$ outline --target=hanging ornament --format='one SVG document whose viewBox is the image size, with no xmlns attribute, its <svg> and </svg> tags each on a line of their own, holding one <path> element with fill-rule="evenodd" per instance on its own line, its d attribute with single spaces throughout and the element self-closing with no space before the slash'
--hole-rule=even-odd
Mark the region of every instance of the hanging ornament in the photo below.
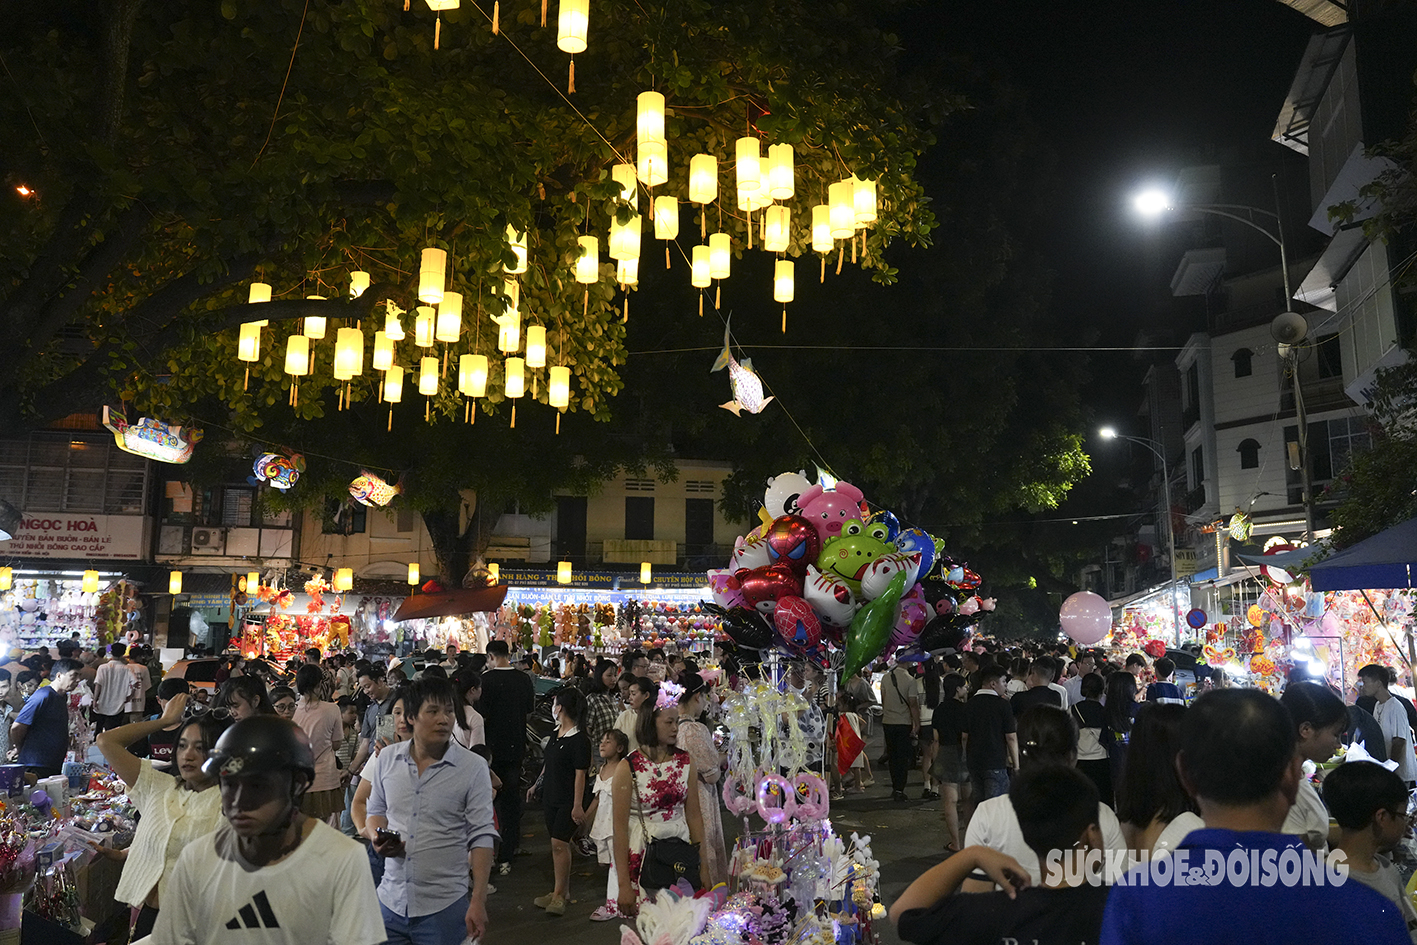
<svg viewBox="0 0 1417 945">
<path fill-rule="evenodd" d="M 437 341 L 447 343 L 454 343 L 459 340 L 462 329 L 462 314 L 463 296 L 458 292 L 445 292 L 437 313 L 434 336 Z"/>
<path fill-rule="evenodd" d="M 572 563 L 568 561 L 562 561 L 558 563 L 556 580 L 558 584 L 567 585 L 571 584 L 573 579 L 572 572 Z"/>
<path fill-rule="evenodd" d="M 635 164 L 625 163 L 617 163 L 611 167 L 611 179 L 619 184 L 621 189 L 620 199 L 635 205 L 637 198 L 637 172 Z"/>
<path fill-rule="evenodd" d="M 433 346 L 434 342 L 435 318 L 435 310 L 430 306 L 419 306 L 416 310 L 414 341 L 416 346 L 428 348 Z"/>
<path fill-rule="evenodd" d="M 373 369 L 381 372 L 386 371 L 393 365 L 394 344 L 385 331 L 376 331 L 374 337 L 374 345 L 371 363 Z"/>
<path fill-rule="evenodd" d="M 617 260 L 636 259 L 640 256 L 642 220 L 640 215 L 636 214 L 623 224 L 617 222 L 613 216 L 610 225 L 610 231 L 607 249 L 609 257 Z"/>
<path fill-rule="evenodd" d="M 427 4 L 431 11 L 435 12 L 435 38 L 434 46 L 435 50 L 440 49 L 441 19 L 441 11 L 446 10 L 457 9 L 461 0 L 426 0 Z"/>
<path fill-rule="evenodd" d="M 768 147 L 768 173 L 769 195 L 776 200 L 784 200 L 792 198 L 795 193 L 794 150 L 790 144 L 779 144 Z"/>
<path fill-rule="evenodd" d="M 639 259 L 624 259 L 617 262 L 616 282 L 622 286 L 636 286 Z"/>
<path fill-rule="evenodd" d="M 663 142 L 667 140 L 665 130 L 665 96 L 654 91 L 644 91 L 637 96 L 637 148 L 643 148 L 647 142 Z"/>
<path fill-rule="evenodd" d="M 385 374 L 383 389 L 383 400 L 390 405 L 387 429 L 391 431 L 393 410 L 392 405 L 401 402 L 402 397 L 404 369 L 397 365 L 392 365 Z"/>
<path fill-rule="evenodd" d="M 593 236 L 580 236 L 578 240 L 580 255 L 576 262 L 575 271 L 575 277 L 577 282 L 588 285 L 599 281 L 598 238 Z"/>
<path fill-rule="evenodd" d="M 777 253 L 786 252 L 790 239 L 790 211 L 788 207 L 783 205 L 773 205 L 766 208 L 764 216 L 764 224 L 763 247 L 766 251 Z"/>
<path fill-rule="evenodd" d="M 729 277 L 731 264 L 731 245 L 730 238 L 727 233 L 719 232 L 709 236 L 709 256 L 710 276 L 714 279 L 725 279 Z"/>
<path fill-rule="evenodd" d="M 477 398 L 485 396 L 488 377 L 488 360 L 486 356 L 480 355 L 465 354 L 460 357 L 459 362 L 458 387 L 459 393 L 465 396 Z"/>
<path fill-rule="evenodd" d="M 876 180 L 863 180 L 853 175 L 851 181 L 853 188 L 853 204 L 855 224 L 861 229 L 877 221 L 877 195 Z"/>
<path fill-rule="evenodd" d="M 239 333 L 237 358 L 244 362 L 248 362 L 243 383 L 243 390 L 247 389 L 249 381 L 249 363 L 258 361 L 260 357 L 260 342 L 261 322 L 248 322 L 241 325 Z"/>
<path fill-rule="evenodd" d="M 299 334 L 293 334 L 288 339 L 284 365 L 284 372 L 296 377 L 309 375 L 310 371 L 310 340 L 307 336 Z"/>
<path fill-rule="evenodd" d="M 794 264 L 791 260 L 781 259 L 775 262 L 774 283 L 774 300 L 784 305 L 782 317 L 782 333 L 786 332 L 786 303 L 793 301 L 795 292 L 794 279 Z"/>
<path fill-rule="evenodd" d="M 514 309 L 499 318 L 498 350 L 504 353 L 514 353 L 519 350 L 521 344 L 520 319 L 520 312 Z"/>
<path fill-rule="evenodd" d="M 400 341 L 406 337 L 400 318 L 402 311 L 392 303 L 388 303 L 384 332 L 391 341 Z"/>
<path fill-rule="evenodd" d="M 853 235 L 855 227 L 854 192 L 852 181 L 848 179 L 829 185 L 830 233 L 833 239 L 847 239 Z"/>
<path fill-rule="evenodd" d="M 341 568 L 334 571 L 332 586 L 337 592 L 347 592 L 352 589 L 353 581 L 353 570 L 349 568 Z"/>
<path fill-rule="evenodd" d="M 653 187 L 668 181 L 668 159 L 667 142 L 662 141 L 649 141 L 642 144 L 637 148 L 638 162 L 637 172 L 639 180 L 649 187 Z"/>
<path fill-rule="evenodd" d="M 370 273 L 362 271 L 356 271 L 351 273 L 350 282 L 350 295 L 354 298 L 359 298 L 368 288 L 370 284 Z"/>
<path fill-rule="evenodd" d="M 691 158 L 688 197 L 691 202 L 703 205 L 710 203 L 716 199 L 718 194 L 718 162 L 715 156 L 708 154 L 698 154 Z"/>
<path fill-rule="evenodd" d="M 558 19 L 557 47 L 562 51 L 574 55 L 585 51 L 587 44 L 589 0 L 560 0 Z M 569 65 L 568 93 L 575 93 L 574 57 Z"/>
<path fill-rule="evenodd" d="M 325 338 L 327 329 L 327 319 L 323 316 L 306 316 L 303 320 L 302 334 L 306 337 L 313 340 L 321 340 Z M 307 300 L 324 300 L 325 296 L 317 295 L 306 295 Z"/>
<path fill-rule="evenodd" d="M 548 396 L 548 404 L 555 408 L 564 409 L 569 406 L 570 368 L 565 366 L 553 366 L 549 371 Z"/>
<path fill-rule="evenodd" d="M 738 192 L 750 191 L 755 192 L 759 187 L 761 175 L 760 144 L 759 139 L 749 136 L 737 139 L 735 151 L 736 155 L 736 163 L 735 167 Z"/>
<path fill-rule="evenodd" d="M 521 274 L 526 272 L 528 263 L 528 253 L 527 232 L 519 231 L 509 224 L 506 228 L 506 238 L 509 248 L 515 257 L 515 261 L 512 267 L 503 266 L 504 273 L 513 274 Z"/>
<path fill-rule="evenodd" d="M 515 401 L 525 395 L 525 361 L 519 357 L 507 357 L 504 366 L 504 396 L 513 401 L 510 426 L 515 429 L 516 411 Z"/>
<path fill-rule="evenodd" d="M 436 305 L 441 302 L 444 292 L 446 264 L 446 251 L 436 248 L 426 248 L 422 251 L 421 260 L 418 299 L 428 305 Z"/>
<path fill-rule="evenodd" d="M 431 397 L 438 393 L 438 358 L 430 356 L 426 356 L 421 359 L 418 381 L 418 392 L 423 395 Z"/>
<path fill-rule="evenodd" d="M 679 213 L 678 198 L 667 195 L 655 198 L 653 209 L 655 238 L 663 240 L 672 240 L 678 237 L 679 229 Z"/>
<path fill-rule="evenodd" d="M 711 254 L 710 247 L 706 245 L 698 245 L 692 248 L 691 265 L 691 286 L 700 289 L 707 288 L 712 284 L 711 265 L 710 258 Z M 700 292 L 699 301 L 699 316 L 703 316 L 703 296 Z"/>
<path fill-rule="evenodd" d="M 363 373 L 364 339 L 362 331 L 358 328 L 346 327 L 337 330 L 333 368 L 334 379 L 347 381 Z"/>
<path fill-rule="evenodd" d="M 169 594 L 177 595 L 182 593 L 183 579 L 183 575 L 182 571 L 172 570 L 169 576 Z"/>
<path fill-rule="evenodd" d="M 531 368 L 543 368 L 546 364 L 546 330 L 544 326 L 534 325 L 527 327 L 526 336 L 526 353 L 525 357 L 526 365 Z"/>
<path fill-rule="evenodd" d="M 834 242 L 831 235 L 830 218 L 830 209 L 828 205 L 815 205 L 812 209 L 812 247 L 814 251 L 821 253 L 829 253 L 834 247 Z"/>
<path fill-rule="evenodd" d="M 248 304 L 257 304 L 270 302 L 272 297 L 271 286 L 265 283 L 257 282 L 251 284 L 249 289 Z M 255 323 L 262 327 L 268 326 L 268 320 L 260 320 Z"/>
</svg>

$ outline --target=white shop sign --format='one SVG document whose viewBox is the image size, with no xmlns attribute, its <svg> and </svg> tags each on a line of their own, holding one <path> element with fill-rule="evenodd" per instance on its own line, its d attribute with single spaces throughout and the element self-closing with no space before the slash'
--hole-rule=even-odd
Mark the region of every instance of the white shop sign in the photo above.
<svg viewBox="0 0 1417 945">
<path fill-rule="evenodd" d="M 144 558 L 147 545 L 148 521 L 145 516 L 97 515 L 46 512 L 24 514 L 19 530 L 3 547 L 5 556 L 60 559 L 104 559 L 135 560 Z"/>
</svg>

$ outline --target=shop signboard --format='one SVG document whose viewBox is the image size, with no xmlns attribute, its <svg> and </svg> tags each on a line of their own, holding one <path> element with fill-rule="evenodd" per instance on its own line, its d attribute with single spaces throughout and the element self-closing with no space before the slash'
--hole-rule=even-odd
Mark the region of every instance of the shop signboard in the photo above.
<svg viewBox="0 0 1417 945">
<path fill-rule="evenodd" d="M 511 569 L 502 567 L 499 574 L 499 582 L 514 588 L 529 587 L 559 587 L 569 591 L 591 589 L 624 591 L 631 597 L 652 596 L 656 591 L 670 589 L 696 590 L 708 588 L 707 576 L 703 571 L 683 572 L 655 572 L 649 585 L 640 585 L 638 572 L 589 571 L 575 570 L 571 584 L 559 585 L 554 571 Z"/>
<path fill-rule="evenodd" d="M 1176 573 L 1178 577 L 1188 577 L 1197 573 L 1198 567 L 1197 554 L 1194 549 L 1176 549 Z"/>
<path fill-rule="evenodd" d="M 21 558 L 105 560 L 138 560 L 145 557 L 151 521 L 146 516 L 96 515 L 50 512 L 24 513 L 18 532 L 4 545 L 6 556 Z"/>
</svg>

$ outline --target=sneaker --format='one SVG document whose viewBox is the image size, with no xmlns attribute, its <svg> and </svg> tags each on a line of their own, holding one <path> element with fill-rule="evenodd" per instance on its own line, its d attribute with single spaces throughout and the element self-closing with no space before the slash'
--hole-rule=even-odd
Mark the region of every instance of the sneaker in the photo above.
<svg viewBox="0 0 1417 945">
<path fill-rule="evenodd" d="M 904 791 L 894 791 L 892 794 L 892 800 L 897 802 L 908 801 L 908 797 Z"/>
<path fill-rule="evenodd" d="M 598 922 L 611 921 L 621 917 L 617 907 L 612 907 L 608 905 L 600 905 L 590 916 L 591 921 Z"/>
<path fill-rule="evenodd" d="M 534 898 L 533 904 L 539 908 L 546 909 L 557 900 L 555 892 Z M 564 902 L 563 904 L 563 912 L 564 910 Z"/>
<path fill-rule="evenodd" d="M 830 793 L 830 801 L 839 801 L 844 800 L 846 796 L 844 792 L 838 791 Z"/>
<path fill-rule="evenodd" d="M 932 790 L 926 790 L 922 792 L 921 799 L 924 800 L 939 800 L 939 794 Z"/>
<path fill-rule="evenodd" d="M 566 909 L 566 899 L 553 896 L 548 903 L 544 907 L 547 914 L 554 916 L 564 916 Z"/>
<path fill-rule="evenodd" d="M 504 877 L 510 875 L 511 869 L 511 863 L 504 861 L 495 864 L 497 874 Z"/>
<path fill-rule="evenodd" d="M 863 780 L 861 784 L 862 788 L 867 788 L 873 786 L 875 782 L 873 778 L 868 778 Z"/>
</svg>

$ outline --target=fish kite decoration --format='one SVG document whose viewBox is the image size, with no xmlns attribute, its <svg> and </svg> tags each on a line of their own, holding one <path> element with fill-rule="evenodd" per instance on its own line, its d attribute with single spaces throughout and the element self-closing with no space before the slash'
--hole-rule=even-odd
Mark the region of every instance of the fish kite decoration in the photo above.
<svg viewBox="0 0 1417 945">
<path fill-rule="evenodd" d="M 364 470 L 349 486 L 349 493 L 357 502 L 370 507 L 384 507 L 403 491 L 401 485 L 391 485 L 377 475 Z"/>
<path fill-rule="evenodd" d="M 297 453 L 261 453 L 253 462 L 253 476 L 250 480 L 253 484 L 264 482 L 281 491 L 287 491 L 295 485 L 306 468 L 306 462 L 303 456 Z"/>
<path fill-rule="evenodd" d="M 730 330 L 726 323 L 723 349 L 711 369 L 711 373 L 728 367 L 733 399 L 720 406 L 739 416 L 744 409 L 751 414 L 759 414 L 775 397 L 769 396 L 764 399 L 762 383 L 752 366 L 751 359 L 745 359 L 741 364 L 732 357 L 729 346 Z"/>
</svg>

